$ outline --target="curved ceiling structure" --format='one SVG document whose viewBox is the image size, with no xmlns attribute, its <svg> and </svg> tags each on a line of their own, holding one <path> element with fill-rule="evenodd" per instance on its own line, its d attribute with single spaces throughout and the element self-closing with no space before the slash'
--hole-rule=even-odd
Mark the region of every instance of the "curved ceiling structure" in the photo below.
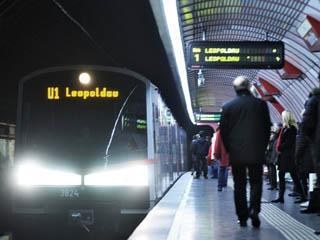
<svg viewBox="0 0 320 240">
<path fill-rule="evenodd" d="M 261 86 L 259 78 L 263 79 L 279 90 L 279 94 L 274 95 L 269 104 L 271 116 L 274 122 L 280 121 L 279 104 L 285 109 L 293 112 L 300 121 L 300 113 L 311 89 L 319 86 L 318 78 L 320 62 L 320 53 L 310 51 L 304 40 L 299 34 L 298 29 L 308 16 L 320 21 L 320 2 L 315 0 L 221 0 L 217 1 L 201 0 L 178 0 L 178 7 L 181 29 L 186 53 L 187 46 L 190 42 L 203 40 L 212 41 L 249 41 L 282 40 L 285 44 L 285 60 L 301 72 L 300 76 L 284 80 L 281 76 L 281 71 L 273 70 L 226 70 L 222 69 L 202 70 L 205 78 L 205 83 L 200 85 L 196 82 L 198 70 L 188 70 L 188 79 L 192 102 L 193 112 L 214 112 L 219 111 L 223 103 L 235 96 L 232 86 L 232 80 L 239 75 L 246 75 L 257 87 Z"/>
</svg>

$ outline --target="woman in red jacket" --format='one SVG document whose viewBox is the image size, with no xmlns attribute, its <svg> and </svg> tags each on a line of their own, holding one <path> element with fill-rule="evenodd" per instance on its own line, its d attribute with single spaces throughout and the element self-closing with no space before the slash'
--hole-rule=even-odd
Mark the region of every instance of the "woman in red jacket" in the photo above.
<svg viewBox="0 0 320 240">
<path fill-rule="evenodd" d="M 225 149 L 220 133 L 220 129 L 218 127 L 216 134 L 216 139 L 214 147 L 214 156 L 216 160 L 220 160 L 220 166 L 218 180 L 218 191 L 222 191 L 223 186 L 224 187 L 227 187 L 228 171 L 229 161 L 229 157 Z"/>
<path fill-rule="evenodd" d="M 214 155 L 214 148 L 216 136 L 216 133 L 214 133 L 212 138 L 211 140 L 211 144 L 208 152 L 207 161 L 209 167 L 210 165 L 211 170 L 211 174 L 212 174 L 211 178 L 214 179 L 218 179 L 218 175 L 219 169 L 220 164 L 219 161 L 215 160 Z"/>
</svg>

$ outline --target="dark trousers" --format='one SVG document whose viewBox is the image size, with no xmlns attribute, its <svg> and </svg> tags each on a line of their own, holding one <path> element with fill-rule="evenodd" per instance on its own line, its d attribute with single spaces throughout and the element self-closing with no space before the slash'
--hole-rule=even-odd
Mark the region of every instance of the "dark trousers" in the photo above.
<svg viewBox="0 0 320 240">
<path fill-rule="evenodd" d="M 309 173 L 300 173 L 299 176 L 300 174 L 300 179 L 302 187 L 306 196 L 308 195 L 308 185 Z"/>
<path fill-rule="evenodd" d="M 306 196 L 302 187 L 302 185 L 299 178 L 298 173 L 294 170 L 290 170 L 292 171 L 287 171 L 289 172 L 292 179 L 297 192 L 298 193 L 300 194 L 302 198 L 305 198 Z M 280 170 L 278 174 L 279 178 L 279 198 L 283 199 L 284 198 L 285 188 L 286 190 L 285 181 L 285 175 L 286 171 Z"/>
<path fill-rule="evenodd" d="M 319 154 L 320 156 L 319 150 L 320 152 L 319 144 L 317 143 L 313 143 L 312 146 L 311 150 L 313 163 L 315 172 L 317 175 L 316 188 L 320 188 L 320 163 Z"/>
<path fill-rule="evenodd" d="M 207 177 L 208 171 L 207 159 L 205 157 L 201 158 L 197 157 L 195 164 L 196 175 L 198 178 L 201 174 L 201 171 L 203 171 L 204 175 L 204 177 Z"/>
<path fill-rule="evenodd" d="M 262 181 L 263 165 L 233 165 L 232 170 L 234 182 L 234 198 L 236 210 L 237 215 L 240 220 L 245 220 L 249 217 L 249 213 L 256 214 L 260 212 L 261 207 L 262 185 Z M 247 202 L 246 190 L 247 178 L 247 171 L 248 169 L 250 188 L 250 203 L 249 208 Z"/>
<path fill-rule="evenodd" d="M 228 167 L 226 166 L 220 166 L 218 177 L 218 188 L 227 187 L 228 173 Z"/>
<path fill-rule="evenodd" d="M 276 188 L 277 186 L 277 179 L 276 166 L 273 164 L 269 164 L 267 165 L 268 169 L 268 176 L 270 184 L 270 185 L 272 188 Z"/>
<path fill-rule="evenodd" d="M 211 165 L 212 173 L 212 177 L 214 178 L 218 178 L 218 177 L 220 162 L 219 160 L 215 160 Z"/>
</svg>

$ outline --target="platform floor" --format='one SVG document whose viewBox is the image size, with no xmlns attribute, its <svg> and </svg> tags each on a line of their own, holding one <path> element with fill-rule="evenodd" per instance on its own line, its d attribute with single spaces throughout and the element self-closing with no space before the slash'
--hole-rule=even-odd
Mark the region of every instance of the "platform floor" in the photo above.
<svg viewBox="0 0 320 240">
<path fill-rule="evenodd" d="M 130 237 L 130 239 L 134 239 L 145 240 L 150 239 L 155 240 L 166 239 L 175 240 L 180 239 L 186 240 L 190 239 L 200 240 L 205 239 L 244 240 L 283 240 L 287 239 L 291 240 L 320 240 L 320 237 L 313 234 L 315 229 L 320 229 L 320 217 L 315 214 L 310 214 L 304 215 L 299 213 L 300 208 L 299 204 L 294 204 L 295 199 L 287 196 L 289 189 L 286 193 L 285 204 L 271 204 L 269 201 L 277 196 L 277 191 L 272 191 L 266 190 L 267 185 L 264 186 L 263 196 L 262 211 L 260 215 L 261 223 L 261 229 L 255 229 L 251 227 L 251 222 L 248 220 L 248 227 L 242 228 L 238 225 L 233 200 L 233 180 L 229 177 L 228 188 L 221 192 L 217 191 L 217 179 L 193 179 L 190 173 L 186 173 L 181 177 L 165 196 L 153 209 Z"/>
</svg>

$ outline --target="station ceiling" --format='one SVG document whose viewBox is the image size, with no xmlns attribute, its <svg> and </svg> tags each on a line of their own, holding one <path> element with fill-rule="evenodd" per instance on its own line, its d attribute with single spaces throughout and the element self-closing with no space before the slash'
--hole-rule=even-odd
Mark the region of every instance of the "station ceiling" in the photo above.
<svg viewBox="0 0 320 240">
<path fill-rule="evenodd" d="M 285 109 L 293 111 L 298 119 L 310 89 L 319 85 L 317 77 L 319 72 L 320 56 L 319 52 L 311 52 L 298 33 L 299 28 L 308 15 L 320 20 L 320 2 L 312 0 L 221 0 L 217 1 L 201 0 L 178 0 L 178 10 L 181 24 L 180 24 L 185 50 L 185 56 L 187 56 L 187 47 L 190 42 L 203 40 L 212 41 L 263 41 L 267 40 L 274 41 L 282 40 L 285 44 L 285 59 L 296 67 L 303 73 L 299 78 L 288 80 L 282 80 L 277 70 L 227 70 L 223 69 L 203 70 L 205 78 L 205 84 L 201 86 L 197 85 L 198 70 L 188 70 L 188 78 L 194 112 L 215 112 L 219 111 L 223 103 L 234 97 L 234 92 L 232 86 L 232 80 L 239 75 L 246 75 L 253 83 L 260 84 L 259 77 L 264 79 L 281 91 L 275 98 Z M 280 113 L 269 103 L 273 121 L 280 121 Z"/>
<path fill-rule="evenodd" d="M 185 127 L 190 127 L 190 122 L 182 98 L 180 89 L 174 84 L 176 76 L 171 67 L 152 9 L 148 0 L 135 1 L 75 0 L 71 1 L 63 0 L 0 0 L 0 68 L 1 72 L 0 103 L 0 121 L 15 122 L 17 92 L 19 80 L 30 72 L 47 67 L 68 65 L 87 64 L 122 67 L 130 69 L 144 75 L 160 88 L 163 96 L 179 122 Z M 203 31 L 206 40 L 221 41 L 265 41 L 267 36 L 269 40 L 283 40 L 286 48 L 285 59 L 303 73 L 298 79 L 282 80 L 277 70 L 226 70 L 222 69 L 204 70 L 205 84 L 199 88 L 197 84 L 197 72 L 188 70 L 188 78 L 192 104 L 194 112 L 214 112 L 219 111 L 223 103 L 235 97 L 231 82 L 237 75 L 247 75 L 253 83 L 260 84 L 259 78 L 263 78 L 278 89 L 280 93 L 274 97 L 285 109 L 293 111 L 298 119 L 310 89 L 319 85 L 318 77 L 320 62 L 320 53 L 310 51 L 297 31 L 308 15 L 320 21 L 320 1 L 314 0 L 177 0 L 184 46 L 186 47 L 190 41 L 203 40 Z M 273 121 L 280 121 L 280 113 L 269 103 Z"/>
</svg>

